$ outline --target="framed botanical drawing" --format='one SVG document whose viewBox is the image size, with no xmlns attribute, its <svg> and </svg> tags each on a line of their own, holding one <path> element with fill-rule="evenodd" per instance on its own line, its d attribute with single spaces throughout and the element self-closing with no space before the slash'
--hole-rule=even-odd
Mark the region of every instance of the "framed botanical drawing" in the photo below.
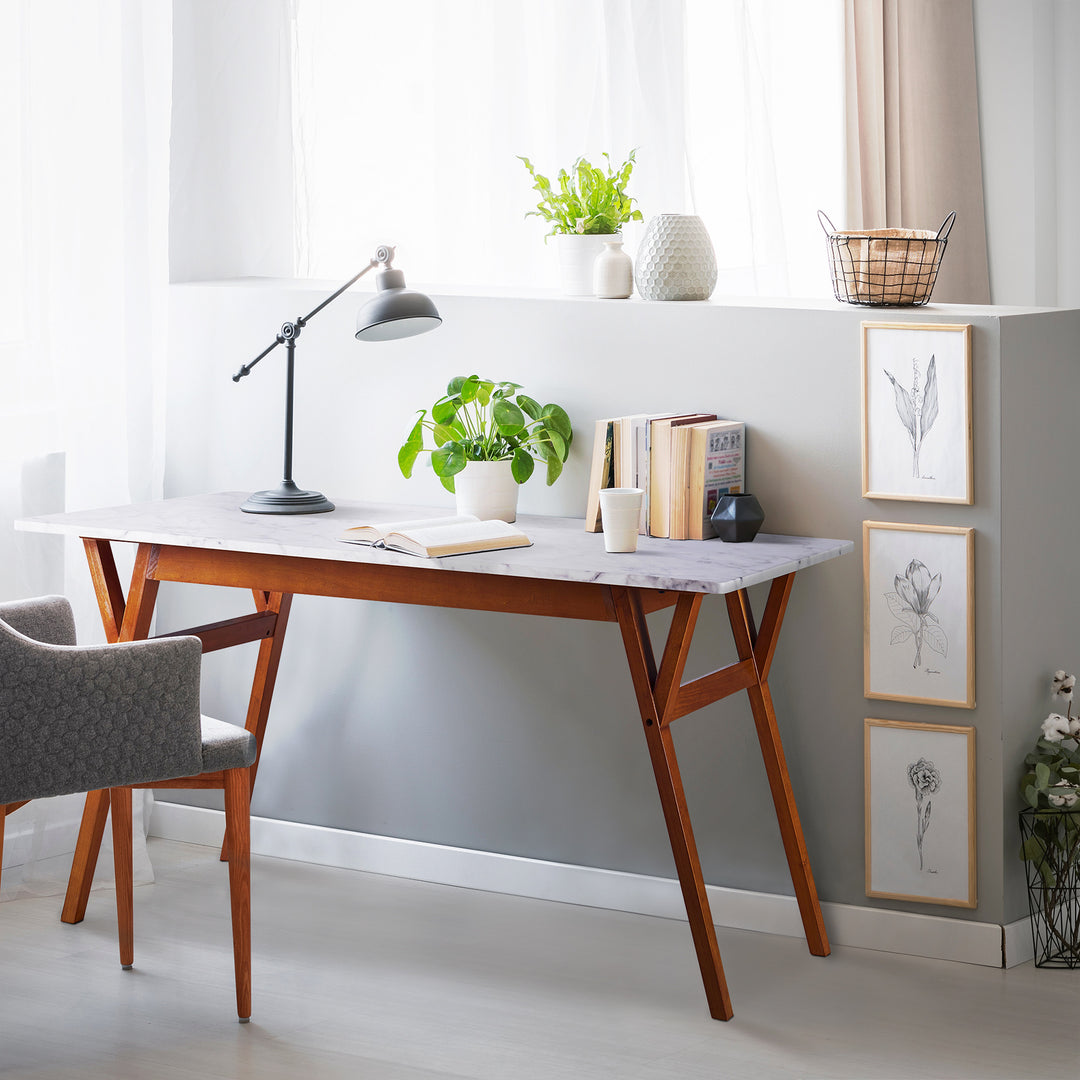
<svg viewBox="0 0 1080 1080">
<path fill-rule="evenodd" d="M 862 322 L 862 477 L 864 498 L 910 500 L 965 504 L 973 503 L 971 391 L 971 325 Z"/>
<path fill-rule="evenodd" d="M 864 521 L 863 526 L 864 590 L 864 692 L 867 697 L 974 709 L 974 529 Z"/>
<path fill-rule="evenodd" d="M 976 907 L 975 777 L 974 728 L 869 719 L 864 720 L 866 895 L 972 908 Z"/>
</svg>

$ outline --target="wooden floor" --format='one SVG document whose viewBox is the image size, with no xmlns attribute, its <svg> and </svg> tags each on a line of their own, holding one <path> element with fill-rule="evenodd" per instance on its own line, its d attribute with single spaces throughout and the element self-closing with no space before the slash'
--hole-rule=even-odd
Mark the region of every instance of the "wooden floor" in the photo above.
<svg viewBox="0 0 1080 1080">
<path fill-rule="evenodd" d="M 810 957 L 802 940 L 721 929 L 720 941 L 736 1014 L 727 1025 L 708 1019 L 688 929 L 684 923 L 407 881 L 260 857 L 253 859 L 254 1010 L 249 1026 L 235 1021 L 225 868 L 210 848 L 151 839 L 157 883 L 136 888 L 136 969 L 124 973 L 117 960 L 113 895 L 93 893 L 84 924 L 61 925 L 58 896 L 0 903 L 0 1077 L 99 1080 L 209 1078 L 407 1080 L 465 1077 L 489 1080 L 704 1080 L 781 1077 L 1045 1077 L 1076 1073 L 1076 1018 L 1080 1013 L 1080 972 L 992 969 L 842 948 L 826 959 Z"/>
</svg>

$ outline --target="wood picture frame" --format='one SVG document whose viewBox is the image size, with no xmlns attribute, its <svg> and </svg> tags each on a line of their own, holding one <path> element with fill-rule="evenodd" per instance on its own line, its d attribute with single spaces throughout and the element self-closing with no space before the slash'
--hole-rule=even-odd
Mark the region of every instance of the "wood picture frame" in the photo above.
<svg viewBox="0 0 1080 1080">
<path fill-rule="evenodd" d="M 863 521 L 864 621 L 864 695 L 871 699 L 894 700 L 972 709 L 975 705 L 974 578 L 974 528 Z"/>
<path fill-rule="evenodd" d="M 977 906 L 975 783 L 975 727 L 953 726 L 866 718 L 864 746 L 866 896 L 972 908 Z"/>
<path fill-rule="evenodd" d="M 862 492 L 864 498 L 935 502 L 971 505 L 974 499 L 972 435 L 972 369 L 970 324 L 903 323 L 865 321 L 861 323 L 862 355 Z"/>
</svg>

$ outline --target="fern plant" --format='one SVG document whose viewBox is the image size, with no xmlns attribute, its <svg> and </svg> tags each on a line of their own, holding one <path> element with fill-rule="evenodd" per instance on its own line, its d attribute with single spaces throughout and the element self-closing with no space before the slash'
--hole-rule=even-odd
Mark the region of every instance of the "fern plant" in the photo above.
<svg viewBox="0 0 1080 1080">
<path fill-rule="evenodd" d="M 642 213 L 633 206 L 636 201 L 625 192 L 635 163 L 636 151 L 631 151 L 626 161 L 617 168 L 612 168 L 610 156 L 605 152 L 606 170 L 592 165 L 583 157 L 577 158 L 570 171 L 560 169 L 554 185 L 547 177 L 536 172 L 532 163 L 527 157 L 519 156 L 534 180 L 534 189 L 542 197 L 534 210 L 526 212 L 525 216 L 538 216 L 552 227 L 547 236 L 559 234 L 614 234 L 628 221 L 642 221 Z"/>
</svg>

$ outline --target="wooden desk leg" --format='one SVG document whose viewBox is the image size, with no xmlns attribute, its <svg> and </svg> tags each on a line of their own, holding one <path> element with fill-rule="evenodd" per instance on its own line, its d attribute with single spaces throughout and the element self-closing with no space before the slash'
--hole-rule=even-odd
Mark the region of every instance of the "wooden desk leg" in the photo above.
<svg viewBox="0 0 1080 1080">
<path fill-rule="evenodd" d="M 612 594 L 642 718 L 643 725 L 711 1016 L 719 1020 L 729 1020 L 733 1013 L 672 738 L 665 716 L 679 686 L 701 599 L 700 595 L 682 597 L 676 607 L 661 668 L 657 671 L 645 618 L 638 596 L 628 589 L 612 588 Z"/>
<path fill-rule="evenodd" d="M 125 602 L 109 541 L 84 540 L 84 545 L 106 635 L 108 642 L 129 641 L 145 638 L 148 634 L 159 583 L 150 577 L 155 557 L 154 547 L 142 543 L 138 548 L 128 597 Z M 89 792 L 86 800 L 61 917 L 62 922 L 79 923 L 84 917 L 109 808 L 109 791 Z"/>
<path fill-rule="evenodd" d="M 810 952 L 814 955 L 828 956 L 830 949 L 784 754 L 767 677 L 794 575 L 774 580 L 761 622 L 761 634 L 755 632 L 748 597 L 745 590 L 727 595 L 728 615 L 740 660 L 754 659 L 758 680 L 747 690 L 791 876 Z"/>
<path fill-rule="evenodd" d="M 245 725 L 246 729 L 255 735 L 258 749 L 256 761 L 249 770 L 250 780 L 249 794 L 253 792 L 265 730 L 273 694 L 293 596 L 287 593 L 268 593 L 255 589 L 254 594 L 257 611 L 273 611 L 277 616 L 272 636 L 261 640 Z M 229 859 L 229 836 L 226 830 L 220 854 L 221 862 Z"/>
</svg>

